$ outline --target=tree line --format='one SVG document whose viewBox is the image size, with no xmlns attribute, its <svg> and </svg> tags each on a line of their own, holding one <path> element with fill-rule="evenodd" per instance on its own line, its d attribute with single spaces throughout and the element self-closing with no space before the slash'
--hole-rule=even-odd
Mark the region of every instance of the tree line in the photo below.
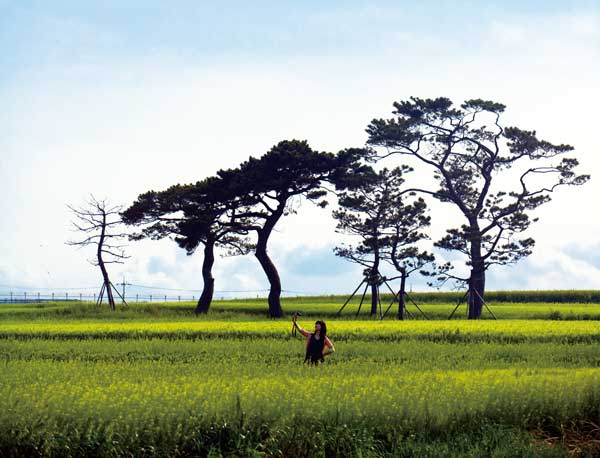
<svg viewBox="0 0 600 458">
<path fill-rule="evenodd" d="M 325 208 L 329 194 L 337 197 L 338 206 L 333 212 L 338 232 L 353 235 L 357 243 L 335 247 L 335 254 L 363 266 L 365 280 L 371 287 L 371 314 L 376 312 L 379 284 L 387 279 L 380 274 L 382 262 L 397 270 L 400 281 L 398 318 L 402 319 L 404 289 L 408 276 L 416 270 L 430 277 L 432 286 L 454 280 L 467 288 L 469 319 L 479 319 L 484 304 L 486 271 L 492 266 L 511 264 L 531 254 L 535 241 L 523 234 L 536 219 L 530 216 L 532 211 L 551 200 L 551 195 L 558 187 L 583 185 L 591 176 L 576 173 L 577 159 L 565 156 L 574 150 L 571 145 L 551 143 L 537 138 L 536 132 L 502 125 L 501 120 L 505 105 L 475 98 L 456 107 L 448 98 L 422 99 L 414 97 L 395 103 L 391 118 L 372 120 L 367 127 L 368 140 L 364 147 L 344 149 L 336 153 L 315 151 L 305 140 L 282 140 L 259 158 L 252 157 L 235 168 L 218 171 L 215 175 L 192 184 L 176 184 L 165 190 L 145 192 L 119 214 L 123 223 L 137 228 L 133 240 L 171 238 L 191 256 L 201 246 L 203 251 L 203 290 L 195 309 L 196 314 L 208 313 L 213 296 L 215 280 L 212 271 L 217 247 L 233 255 L 255 254 L 270 284 L 268 304 L 270 317 L 282 317 L 280 275 L 267 249 L 270 237 L 280 219 L 296 211 L 294 199 L 301 198 Z M 433 242 L 434 247 L 464 254 L 469 273 L 461 277 L 452 263 L 437 264 L 432 253 L 422 249 L 431 221 L 426 205 L 430 198 L 456 208 L 461 219 L 451 222 L 444 237 Z M 424 172 L 433 178 L 430 183 L 422 179 Z"/>
</svg>

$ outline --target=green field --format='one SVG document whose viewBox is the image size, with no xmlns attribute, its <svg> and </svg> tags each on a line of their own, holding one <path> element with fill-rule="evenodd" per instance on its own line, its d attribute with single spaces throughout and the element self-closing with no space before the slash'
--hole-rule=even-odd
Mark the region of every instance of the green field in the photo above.
<svg viewBox="0 0 600 458">
<path fill-rule="evenodd" d="M 600 421 L 600 322 L 600 303 L 490 303 L 498 320 L 443 320 L 455 306 L 451 303 L 421 304 L 431 320 L 380 321 L 354 316 L 356 303 L 340 318 L 334 317 L 344 298 L 285 298 L 284 310 L 304 312 L 302 324 L 309 328 L 315 317 L 325 317 L 337 351 L 322 367 L 303 366 L 303 341 L 290 335 L 290 321 L 265 319 L 266 304 L 262 300 L 217 302 L 208 316 L 196 318 L 191 314 L 193 304 L 132 304 L 113 313 L 86 303 L 0 304 L 0 456 L 315 456 L 418 456 L 527 457 L 598 456 L 597 438 Z"/>
<path fill-rule="evenodd" d="M 491 292 L 486 296 L 490 309 L 495 317 L 499 319 L 587 320 L 600 320 L 600 291 L 526 291 L 508 292 Z M 188 319 L 194 307 L 192 302 L 148 303 L 129 303 L 128 307 L 119 307 L 115 314 L 106 308 L 95 308 L 88 303 L 70 302 L 20 303 L 0 303 L 0 318 L 16 318 L 23 315 L 30 319 L 48 319 L 53 317 L 90 319 L 89 317 L 135 319 L 145 315 L 154 320 L 164 318 L 170 320 L 181 318 Z M 267 315 L 266 299 L 216 300 L 211 307 L 211 313 L 203 319 L 224 320 L 232 319 L 254 320 L 265 319 Z M 283 307 L 289 314 L 299 309 L 304 315 L 320 317 L 334 318 L 347 298 L 339 296 L 318 296 L 316 297 L 293 297 L 283 298 Z M 411 293 L 411 297 L 430 319 L 443 320 L 447 319 L 455 308 L 462 293 Z M 355 319 L 358 311 L 359 298 L 355 296 L 354 300 L 345 307 L 340 318 Z M 398 305 L 389 308 L 391 295 L 382 295 L 382 310 L 390 309 L 385 319 L 394 320 Z M 415 320 L 425 319 L 413 303 L 407 302 L 408 314 Z M 370 308 L 368 295 L 358 318 L 367 319 Z M 455 313 L 454 319 L 465 319 L 466 307 L 462 303 Z M 494 319 L 485 308 L 482 315 L 483 320 Z"/>
</svg>

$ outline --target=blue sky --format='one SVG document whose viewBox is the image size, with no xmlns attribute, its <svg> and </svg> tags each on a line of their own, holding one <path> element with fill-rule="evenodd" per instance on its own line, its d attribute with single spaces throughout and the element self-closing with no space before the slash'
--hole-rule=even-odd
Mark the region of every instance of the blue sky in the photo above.
<svg viewBox="0 0 600 458">
<path fill-rule="evenodd" d="M 442 38 L 447 51 L 455 51 L 457 47 L 483 53 L 479 41 L 492 21 L 525 20 L 534 26 L 541 18 L 550 16 L 598 14 L 598 2 L 588 1 L 567 2 L 561 1 L 490 2 L 482 1 L 366 2 L 362 1 L 298 2 L 259 1 L 255 2 L 209 2 L 183 1 L 172 3 L 153 1 L 138 2 L 128 1 L 81 2 L 69 1 L 36 2 L 2 0 L 1 4 L 0 37 L 3 44 L 2 60 L 3 78 L 34 77 L 36 72 L 57 65 L 91 64 L 100 65 L 144 56 L 195 62 L 242 58 L 252 59 L 324 56 L 357 55 L 368 59 L 380 55 L 395 36 L 404 32 L 424 41 L 436 36 Z M 407 46 L 400 51 L 410 54 L 414 46 Z"/>
<path fill-rule="evenodd" d="M 515 267 L 491 271 L 488 284 L 493 288 L 600 287 L 599 217 L 589 210 L 589 202 L 600 190 L 594 178 L 600 171 L 595 107 L 600 103 L 600 6 L 596 1 L 454 2 L 311 2 L 130 2 L 33 2 L 0 0 L 0 178 L 5 191 L 0 201 L 0 285 L 25 285 L 32 288 L 88 285 L 97 282 L 97 272 L 84 262 L 88 256 L 63 245 L 69 237 L 67 204 L 80 204 L 89 193 L 126 206 L 144 191 L 197 180 L 265 152 L 282 138 L 306 138 L 315 149 L 332 151 L 365 143 L 364 129 L 371 118 L 389 116 L 393 101 L 413 97 L 449 96 L 458 103 L 467 98 L 486 98 L 507 104 L 507 123 L 535 130 L 549 141 L 573 144 L 583 168 L 594 177 L 583 189 L 562 191 L 538 215 L 541 221 L 530 230 L 537 243 L 533 257 Z M 340 241 L 327 210 L 314 209 L 304 204 L 299 214 L 282 222 L 272 240 L 271 253 L 281 266 L 284 289 L 327 293 L 351 290 L 360 271 L 333 256 L 332 247 Z M 190 289 L 199 287 L 201 254 L 186 257 L 169 241 L 131 245 L 132 260 L 114 272 L 137 283 Z M 217 289 L 263 289 L 267 283 L 253 258 L 225 258 L 216 262 Z M 454 213 L 434 206 L 432 234 L 441 235 Z"/>
</svg>

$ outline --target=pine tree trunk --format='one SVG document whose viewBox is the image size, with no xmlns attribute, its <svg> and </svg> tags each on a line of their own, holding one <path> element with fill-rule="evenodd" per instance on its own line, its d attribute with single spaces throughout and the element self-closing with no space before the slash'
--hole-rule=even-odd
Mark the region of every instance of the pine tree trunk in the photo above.
<svg viewBox="0 0 600 458">
<path fill-rule="evenodd" d="M 262 229 L 258 231 L 258 239 L 255 251 L 255 255 L 264 271 L 270 285 L 270 289 L 268 298 L 269 316 L 273 318 L 279 318 L 284 316 L 280 301 L 281 291 L 282 290 L 280 277 L 274 264 L 268 255 L 267 250 L 267 245 L 268 239 L 275 225 L 283 213 L 285 206 L 283 202 L 265 223 Z"/>
<path fill-rule="evenodd" d="M 471 271 L 469 282 L 469 310 L 468 319 L 478 319 L 481 317 L 483 306 L 483 300 L 485 292 L 485 272 L 482 261 L 477 268 L 474 267 Z"/>
<path fill-rule="evenodd" d="M 208 313 L 210 305 L 212 301 L 214 293 L 214 279 L 212 275 L 212 268 L 214 264 L 214 241 L 210 239 L 205 243 L 204 252 L 204 256 L 202 268 L 203 286 L 203 290 L 195 309 L 195 313 L 196 315 Z"/>
<path fill-rule="evenodd" d="M 379 292 L 376 284 L 372 284 L 371 287 L 371 313 L 370 311 L 371 316 L 373 316 L 377 314 L 378 308 L 378 294 Z"/>
<path fill-rule="evenodd" d="M 116 308 L 112 288 L 109 277 L 107 271 L 103 262 L 100 257 L 99 264 L 100 268 L 102 272 L 104 285 L 110 309 L 114 312 Z"/>
<path fill-rule="evenodd" d="M 270 317 L 275 318 L 283 317 L 283 311 L 280 304 L 281 286 L 280 278 L 276 268 L 267 253 L 265 248 L 257 244 L 255 255 L 264 271 L 270 284 L 270 290 L 268 298 L 269 314 Z"/>
<path fill-rule="evenodd" d="M 373 265 L 370 272 L 371 284 L 371 316 L 376 316 L 379 303 L 379 290 L 377 282 L 379 281 L 379 248 L 377 242 L 374 248 L 374 260 Z"/>
<path fill-rule="evenodd" d="M 401 282 L 400 289 L 398 297 L 398 313 L 397 317 L 399 321 L 404 319 L 405 302 L 405 290 L 406 280 L 407 274 L 406 276 L 406 271 L 401 271 Z"/>
<path fill-rule="evenodd" d="M 481 232 L 476 218 L 471 216 L 469 229 L 470 235 L 470 255 L 471 271 L 469 281 L 468 307 L 468 319 L 478 319 L 481 317 L 483 305 L 483 299 L 485 291 L 485 264 L 483 259 L 481 246 L 482 242 Z"/>
</svg>

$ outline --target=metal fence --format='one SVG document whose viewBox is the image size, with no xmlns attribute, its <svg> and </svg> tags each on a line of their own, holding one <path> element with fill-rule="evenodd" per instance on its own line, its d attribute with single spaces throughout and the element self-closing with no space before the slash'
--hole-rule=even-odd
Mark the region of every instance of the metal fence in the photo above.
<svg viewBox="0 0 600 458">
<path fill-rule="evenodd" d="M 52 292 L 47 288 L 45 292 L 37 292 L 33 289 L 15 289 L 11 291 L 6 287 L 0 290 L 0 304 L 13 303 L 71 302 L 97 302 L 99 290 L 92 292 L 92 288 L 66 288 Z M 133 288 L 124 295 L 126 302 L 131 303 L 196 302 L 200 296 L 200 290 L 172 290 L 146 286 L 140 288 L 142 292 L 133 293 L 137 288 Z M 215 291 L 213 300 L 255 299 L 266 298 L 269 292 L 268 288 L 256 290 L 245 290 Z M 309 293 L 296 291 L 282 290 L 282 296 L 291 297 L 302 295 L 313 295 Z M 119 294 L 114 294 L 115 303 L 123 302 Z M 103 303 L 108 303 L 106 293 L 103 298 Z M 151 291 L 143 291 L 147 288 Z M 121 295 L 125 291 L 119 291 Z M 46 288 L 40 288 L 42 291 Z"/>
<path fill-rule="evenodd" d="M 0 303 L 30 303 L 53 302 L 96 302 L 98 297 L 97 293 L 90 294 L 61 292 L 57 293 L 46 293 L 48 294 L 25 292 L 11 292 L 7 293 L 0 293 Z M 126 301 L 131 303 L 146 302 L 162 303 L 167 302 L 195 302 L 198 296 L 158 294 L 136 294 L 125 296 Z M 115 302 L 121 302 L 121 299 L 115 294 Z M 105 295 L 103 302 L 108 301 Z M 225 299 L 223 296 L 218 299 Z"/>
</svg>

